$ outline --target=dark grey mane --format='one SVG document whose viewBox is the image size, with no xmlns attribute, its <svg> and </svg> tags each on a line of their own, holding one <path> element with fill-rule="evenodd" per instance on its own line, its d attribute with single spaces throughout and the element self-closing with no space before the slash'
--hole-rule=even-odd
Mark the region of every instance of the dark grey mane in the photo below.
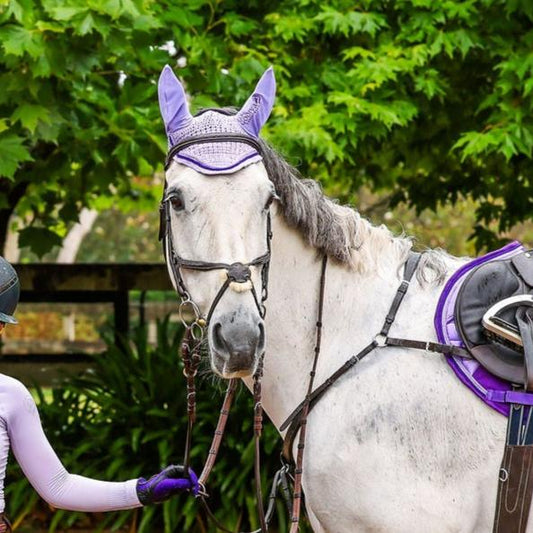
<svg viewBox="0 0 533 533">
<path fill-rule="evenodd" d="M 360 216 L 356 209 L 346 206 L 342 206 L 325 196 L 319 183 L 312 179 L 306 179 L 263 140 L 261 140 L 263 162 L 280 198 L 281 210 L 288 225 L 298 230 L 310 245 L 334 259 L 360 271 L 375 267 L 376 258 L 381 250 L 389 255 L 392 251 L 400 263 L 403 263 L 412 247 L 412 239 L 405 237 L 395 237 L 384 225 L 376 227 Z M 442 282 L 446 272 L 445 260 L 448 254 L 435 250 L 425 253 L 417 276 L 421 282 Z"/>
<path fill-rule="evenodd" d="M 360 247 L 361 243 L 351 242 L 347 235 L 356 231 L 356 216 L 349 217 L 353 219 L 348 221 L 346 216 L 340 218 L 339 206 L 325 196 L 319 183 L 311 179 L 304 179 L 298 171 L 290 165 L 266 143 L 262 141 L 263 153 L 263 163 L 280 199 L 281 209 L 287 223 L 300 231 L 309 244 L 331 257 L 343 263 L 350 263 L 353 250 Z"/>
</svg>

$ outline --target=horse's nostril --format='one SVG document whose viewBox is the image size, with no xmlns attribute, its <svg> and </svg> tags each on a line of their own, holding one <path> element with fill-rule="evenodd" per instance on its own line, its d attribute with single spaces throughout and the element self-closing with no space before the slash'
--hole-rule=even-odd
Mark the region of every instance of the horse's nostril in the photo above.
<svg viewBox="0 0 533 533">
<path fill-rule="evenodd" d="M 222 335 L 222 326 L 220 322 L 219 322 L 214 325 L 213 330 L 213 338 L 214 348 L 220 353 L 227 353 L 229 352 L 227 344 Z"/>
</svg>

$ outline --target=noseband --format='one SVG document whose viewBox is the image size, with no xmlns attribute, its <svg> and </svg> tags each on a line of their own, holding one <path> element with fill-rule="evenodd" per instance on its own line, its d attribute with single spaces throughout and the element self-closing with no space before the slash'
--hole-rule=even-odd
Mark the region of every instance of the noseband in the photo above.
<svg viewBox="0 0 533 533">
<path fill-rule="evenodd" d="M 260 316 L 264 318 L 266 311 L 264 303 L 268 296 L 268 279 L 271 251 L 271 241 L 272 237 L 270 211 L 267 216 L 266 235 L 266 253 L 247 263 L 234 262 L 236 263 L 210 262 L 182 258 L 176 251 L 171 230 L 171 215 L 170 198 L 166 196 L 166 180 L 165 187 L 160 205 L 160 222 L 159 239 L 162 243 L 164 256 L 167 260 L 176 289 L 181 298 L 180 315 L 187 311 L 192 311 L 195 317 L 195 323 L 202 329 L 209 324 L 214 311 L 229 286 L 233 283 L 241 284 L 250 282 L 252 295 Z M 205 318 L 197 305 L 193 300 L 186 286 L 181 273 L 182 268 L 199 271 L 226 270 L 227 277 L 217 293 Z M 254 147 L 261 155 L 262 151 L 260 143 L 254 138 L 243 135 L 226 133 L 192 137 L 178 143 L 170 149 L 166 157 L 165 170 L 169 168 L 174 157 L 181 151 L 195 144 L 203 143 L 232 142 L 244 143 Z M 252 279 L 251 270 L 253 266 L 261 266 L 261 297 L 259 298 Z"/>
</svg>

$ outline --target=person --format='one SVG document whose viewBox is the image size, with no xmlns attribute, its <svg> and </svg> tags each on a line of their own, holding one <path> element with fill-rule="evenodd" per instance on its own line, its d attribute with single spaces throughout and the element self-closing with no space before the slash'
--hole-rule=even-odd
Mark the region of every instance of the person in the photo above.
<svg viewBox="0 0 533 533">
<path fill-rule="evenodd" d="M 12 531 L 5 514 L 4 485 L 8 454 L 11 449 L 24 474 L 41 497 L 54 507 L 75 511 L 110 511 L 128 509 L 161 502 L 182 491 L 189 491 L 196 495 L 199 489 L 197 477 L 191 469 L 187 473 L 181 465 L 170 465 L 148 479 L 142 478 L 118 482 L 101 481 L 69 473 L 63 465 L 47 439 L 42 427 L 36 404 L 28 390 L 20 381 L 0 373 L 0 533 Z M 20 287 L 18 276 L 12 265 L 0 256 L 0 336 L 7 324 L 17 324 L 14 314 L 19 299 Z"/>
</svg>

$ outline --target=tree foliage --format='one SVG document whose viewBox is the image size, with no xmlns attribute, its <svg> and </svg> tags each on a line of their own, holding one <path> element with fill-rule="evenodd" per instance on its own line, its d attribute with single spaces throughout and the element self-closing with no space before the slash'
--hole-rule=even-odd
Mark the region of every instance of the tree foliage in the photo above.
<svg viewBox="0 0 533 533">
<path fill-rule="evenodd" d="M 168 54 L 153 47 L 150 32 L 160 24 L 142 1 L 64 2 L 60 0 L 13 0 L 3 6 L 0 31 L 1 50 L 0 99 L 0 150 L 2 154 L 0 172 L 3 178 L 0 188 L 0 213 L 5 219 L 18 204 L 19 215 L 32 214 L 29 223 L 21 232 L 19 244 L 31 246 L 40 254 L 59 242 L 68 222 L 75 220 L 82 206 L 95 203 L 100 196 L 113 196 L 117 201 L 140 196 L 130 177 L 138 174 L 151 175 L 165 145 L 158 133 L 153 76 Z"/>
<path fill-rule="evenodd" d="M 143 1 L 139 0 L 10 0 L 3 8 L 0 31 L 1 95 L 0 147 L 3 155 L 0 170 L 4 180 L 0 208 L 12 209 L 25 194 L 17 210 L 34 214 L 22 235 L 22 243 L 46 248 L 83 206 L 102 196 L 131 199 L 150 197 L 149 187 L 139 193 L 132 183 L 131 175 L 150 176 L 159 165 L 166 145 L 158 117 L 154 83 L 163 65 L 169 61 L 186 84 L 194 106 L 241 104 L 266 66 L 274 64 L 279 87 L 277 103 L 264 135 L 305 173 L 321 180 L 329 193 L 350 200 L 361 184 L 392 193 L 393 202 L 406 201 L 420 210 L 464 197 L 477 200 L 475 235 L 480 246 L 494 244 L 494 236 L 488 229 L 497 220 L 499 233 L 532 216 L 533 80 L 533 4 L 528 0 L 357 0 L 275 0 L 270 2 L 226 0 Z"/>
</svg>

